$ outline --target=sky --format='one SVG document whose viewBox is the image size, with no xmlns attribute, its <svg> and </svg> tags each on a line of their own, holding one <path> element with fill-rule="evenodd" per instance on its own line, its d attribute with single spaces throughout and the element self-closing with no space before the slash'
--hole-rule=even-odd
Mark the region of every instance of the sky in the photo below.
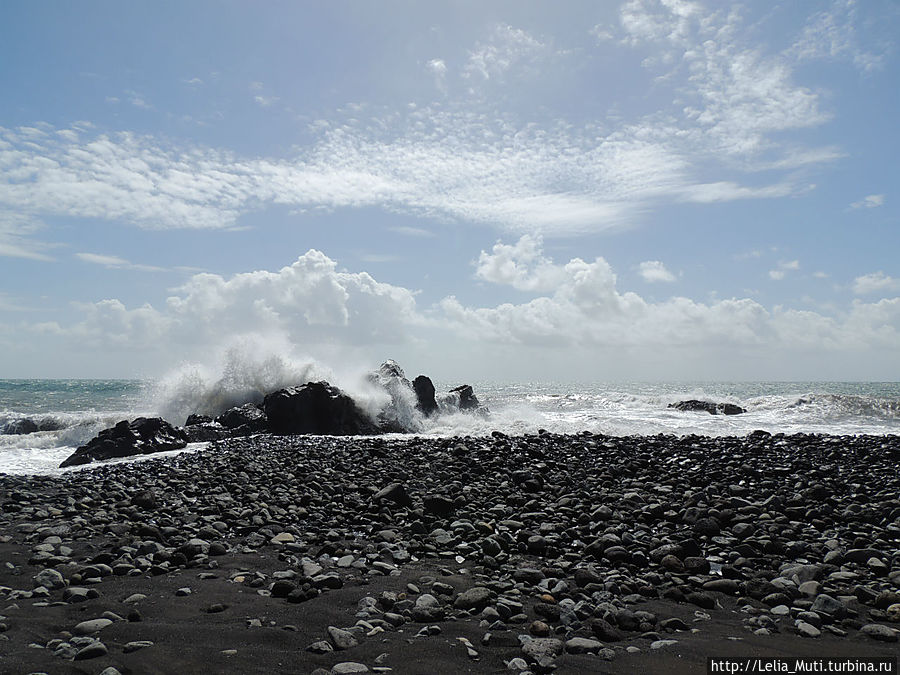
<svg viewBox="0 0 900 675">
<path fill-rule="evenodd" d="M 4 2 L 0 12 L 0 377 L 156 377 L 189 363 L 221 362 L 226 352 L 260 363 L 270 356 L 315 360 L 334 368 L 370 367 L 394 357 L 408 372 L 453 381 L 772 380 L 900 380 L 900 175 L 899 5 L 891 0 L 743 3 L 660 0 L 613 2 L 247 2 L 198 0 L 193 2 Z"/>
</svg>

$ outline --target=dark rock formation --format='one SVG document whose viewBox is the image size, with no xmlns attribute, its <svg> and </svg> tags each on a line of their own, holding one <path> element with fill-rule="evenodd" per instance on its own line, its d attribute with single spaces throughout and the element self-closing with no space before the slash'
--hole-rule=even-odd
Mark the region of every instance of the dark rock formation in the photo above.
<svg viewBox="0 0 900 675">
<path fill-rule="evenodd" d="M 283 389 L 267 395 L 263 403 L 263 408 L 268 419 L 269 427 L 274 433 L 281 434 L 361 435 L 378 433 L 379 429 L 365 414 L 348 395 L 324 381 L 308 383 L 302 386 Z"/>
<path fill-rule="evenodd" d="M 28 418 L 24 418 L 22 419 L 14 420 L 5 424 L 2 430 L 3 434 L 10 435 L 24 435 L 33 433 L 38 431 L 38 425 L 32 420 Z"/>
<path fill-rule="evenodd" d="M 474 393 L 473 389 L 468 383 L 449 390 L 453 393 L 458 394 L 459 401 L 458 405 L 460 410 L 474 410 L 479 408 L 480 404 Z"/>
<path fill-rule="evenodd" d="M 29 418 L 23 418 L 11 421 L 0 427 L 0 434 L 9 435 L 24 435 L 42 431 L 56 431 L 65 428 L 63 424 L 51 418 L 46 418 L 36 421 Z"/>
<path fill-rule="evenodd" d="M 245 435 L 249 433 L 256 433 L 267 429 L 267 420 L 265 414 L 256 404 L 248 403 L 241 406 L 232 408 L 215 418 L 215 422 L 220 424 L 227 429 L 231 429 L 234 435 Z"/>
<path fill-rule="evenodd" d="M 380 413 L 377 422 L 383 432 L 397 432 L 402 433 L 418 431 L 421 426 L 418 418 L 415 414 L 416 400 L 412 385 L 399 365 L 393 360 L 387 360 L 375 371 L 368 375 L 368 379 L 372 384 L 385 390 L 391 396 L 391 402 Z"/>
<path fill-rule="evenodd" d="M 60 464 L 61 468 L 88 463 L 92 461 L 158 452 L 183 448 L 187 443 L 187 439 L 183 431 L 172 426 L 161 418 L 146 418 L 140 417 L 130 423 L 126 420 L 102 431 L 86 445 L 80 447 L 70 456 Z"/>
<path fill-rule="evenodd" d="M 213 422 L 213 418 L 205 415 L 195 414 L 190 414 L 187 418 L 184 426 L 186 427 L 204 424 L 207 424 Z"/>
<path fill-rule="evenodd" d="M 430 378 L 424 375 L 420 375 L 415 378 L 412 384 L 417 400 L 417 407 L 426 417 L 432 415 L 439 409 L 435 399 L 435 388 Z"/>
<path fill-rule="evenodd" d="M 211 421 L 187 425 L 182 429 L 189 443 L 202 442 L 209 442 L 237 436 L 248 435 L 252 432 L 246 427 L 239 427 L 235 429 L 228 429 L 217 422 Z"/>
<path fill-rule="evenodd" d="M 746 410 L 736 405 L 728 403 L 715 403 L 707 401 L 693 400 L 686 400 L 671 404 L 666 407 L 684 411 L 704 411 L 714 415 L 718 414 L 731 415 L 741 414 L 746 412 Z"/>
</svg>

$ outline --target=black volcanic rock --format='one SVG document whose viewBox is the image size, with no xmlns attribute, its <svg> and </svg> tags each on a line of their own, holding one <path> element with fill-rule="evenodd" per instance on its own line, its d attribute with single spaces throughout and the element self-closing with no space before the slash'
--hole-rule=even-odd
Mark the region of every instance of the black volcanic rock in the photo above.
<svg viewBox="0 0 900 675">
<path fill-rule="evenodd" d="M 480 404 L 475 394 L 471 385 L 465 384 L 449 390 L 453 393 L 458 394 L 459 400 L 459 410 L 474 410 L 479 408 Z"/>
<path fill-rule="evenodd" d="M 426 417 L 431 415 L 439 409 L 435 399 L 435 388 L 430 378 L 424 375 L 420 375 L 415 378 L 412 384 L 417 400 L 417 407 Z"/>
<path fill-rule="evenodd" d="M 4 425 L 3 430 L 3 434 L 10 435 L 24 435 L 34 433 L 38 431 L 38 425 L 32 420 L 28 418 L 24 418 L 22 419 L 14 420 Z"/>
<path fill-rule="evenodd" d="M 235 429 L 228 429 L 217 422 L 212 421 L 208 422 L 194 423 L 186 426 L 182 429 L 189 443 L 202 442 L 210 442 L 243 435 L 247 435 L 252 432 L 246 427 L 239 427 Z M 244 431 L 248 433 L 241 433 Z"/>
<path fill-rule="evenodd" d="M 264 400 L 263 406 L 271 431 L 278 434 L 365 435 L 378 433 L 379 429 L 348 395 L 324 381 L 308 383 L 299 387 L 286 388 L 267 395 Z"/>
<path fill-rule="evenodd" d="M 183 431 L 172 426 L 162 418 L 145 418 L 141 417 L 129 422 L 124 420 L 112 427 L 102 431 L 86 445 L 80 447 L 60 464 L 60 468 L 88 463 L 94 461 L 180 449 L 186 446 L 187 439 Z"/>
<path fill-rule="evenodd" d="M 213 418 L 205 415 L 197 414 L 189 414 L 184 425 L 186 427 L 210 423 L 213 422 Z"/>
<path fill-rule="evenodd" d="M 421 425 L 415 412 L 416 404 L 416 398 L 412 385 L 397 362 L 389 359 L 382 364 L 379 369 L 369 374 L 368 379 L 372 384 L 385 390 L 391 397 L 390 403 L 380 412 L 377 422 L 382 431 L 405 433 L 419 430 Z"/>
<path fill-rule="evenodd" d="M 716 403 L 707 401 L 693 400 L 686 400 L 670 404 L 666 407 L 688 412 L 697 411 L 704 411 L 714 415 L 718 414 L 731 415 L 741 414 L 746 412 L 746 410 L 736 405 L 728 403 Z"/>
<path fill-rule="evenodd" d="M 248 403 L 241 406 L 232 408 L 214 419 L 225 428 L 233 430 L 242 429 L 250 433 L 266 430 L 267 426 L 266 415 L 256 404 Z"/>
<path fill-rule="evenodd" d="M 9 435 L 25 435 L 42 431 L 56 431 L 62 429 L 65 425 L 51 418 L 46 418 L 36 421 L 29 418 L 23 418 L 11 421 L 0 427 L 0 434 Z"/>
</svg>

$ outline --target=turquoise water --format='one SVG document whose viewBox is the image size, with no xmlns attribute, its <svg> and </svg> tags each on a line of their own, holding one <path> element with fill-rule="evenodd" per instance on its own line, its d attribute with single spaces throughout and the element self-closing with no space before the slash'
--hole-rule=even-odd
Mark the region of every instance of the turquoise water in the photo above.
<svg viewBox="0 0 900 675">
<path fill-rule="evenodd" d="M 509 383 L 473 382 L 477 396 L 492 412 L 486 417 L 456 413 L 425 421 L 423 433 L 435 435 L 479 435 L 498 430 L 511 434 L 534 432 L 541 428 L 560 433 L 577 433 L 584 430 L 613 435 L 652 434 L 744 435 L 759 428 L 773 433 L 900 434 L 900 382 L 721 382 Z M 53 421 L 59 429 L 24 435 L 0 434 L 0 473 L 41 473 L 53 470 L 61 460 L 104 428 L 141 415 L 167 415 L 173 424 L 182 424 L 187 409 L 217 413 L 208 407 L 260 399 L 260 387 L 234 378 L 200 382 L 194 377 L 185 377 L 174 386 L 134 380 L 0 380 L 0 432 L 7 423 L 24 418 Z M 684 398 L 736 403 L 748 411 L 743 415 L 727 416 L 679 412 L 666 406 Z M 439 392 L 460 384 L 435 382 Z M 271 389 L 297 382 L 269 383 Z M 370 396 L 363 407 L 371 411 L 374 402 Z M 356 396 L 365 396 L 350 387 Z"/>
</svg>

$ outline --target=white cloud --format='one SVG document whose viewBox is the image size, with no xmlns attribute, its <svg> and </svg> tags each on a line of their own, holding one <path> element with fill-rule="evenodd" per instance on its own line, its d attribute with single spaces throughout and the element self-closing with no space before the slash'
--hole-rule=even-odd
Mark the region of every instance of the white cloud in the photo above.
<svg viewBox="0 0 900 675">
<path fill-rule="evenodd" d="M 674 0 L 630 0 L 621 7 L 620 21 L 625 34 L 625 42 L 634 46 L 647 41 L 656 42 L 669 42 L 675 44 L 685 44 L 695 29 L 694 24 L 702 15 L 701 8 L 697 3 Z"/>
<path fill-rule="evenodd" d="M 501 77 L 508 71 L 517 66 L 529 65 L 549 48 L 524 30 L 501 24 L 496 26 L 489 41 L 478 45 L 470 52 L 468 61 L 463 71 L 463 77 L 486 80 Z"/>
<path fill-rule="evenodd" d="M 692 144 L 759 164 L 784 163 L 789 157 L 764 159 L 764 154 L 781 149 L 769 136 L 775 132 L 816 126 L 828 120 L 830 115 L 820 110 L 818 94 L 793 82 L 791 64 L 785 56 L 764 54 L 758 46 L 748 43 L 744 37 L 746 28 L 738 8 L 708 12 L 699 3 L 674 0 L 632 0 L 623 6 L 620 15 L 624 43 L 637 47 L 650 44 L 663 55 L 644 62 L 647 67 L 664 69 L 663 79 L 683 70 L 687 72 L 689 85 L 679 88 L 678 100 L 684 102 L 678 113 L 681 136 Z M 834 152 L 794 148 L 789 151 L 792 162 L 818 162 L 833 158 Z"/>
<path fill-rule="evenodd" d="M 643 279 L 649 283 L 659 282 L 670 283 L 676 281 L 675 275 L 670 272 L 661 261 L 646 261 L 639 264 L 639 271 Z"/>
<path fill-rule="evenodd" d="M 279 101 L 279 97 L 270 96 L 256 95 L 253 100 L 259 105 L 264 108 L 269 107 L 273 105 Z"/>
<path fill-rule="evenodd" d="M 853 288 L 855 294 L 860 295 L 864 295 L 882 292 L 889 292 L 900 291 L 900 280 L 887 275 L 881 271 L 857 277 L 854 281 Z"/>
<path fill-rule="evenodd" d="M 407 226 L 389 226 L 387 230 L 406 236 L 425 238 L 430 238 L 436 236 L 435 233 L 429 230 L 422 228 Z"/>
<path fill-rule="evenodd" d="M 567 277 L 564 267 L 556 265 L 542 255 L 542 238 L 523 235 L 515 245 L 507 245 L 497 242 L 490 253 L 482 251 L 476 264 L 476 277 L 496 284 L 509 285 L 519 290 L 542 291 L 553 289 Z"/>
<path fill-rule="evenodd" d="M 257 335 L 265 342 L 283 341 L 301 350 L 372 347 L 408 343 L 411 329 L 427 322 L 415 309 L 415 293 L 404 288 L 378 282 L 368 274 L 337 271 L 337 264 L 319 251 L 310 250 L 291 265 L 274 272 L 258 271 L 234 275 L 230 278 L 204 273 L 194 275 L 158 308 L 148 304 L 131 309 L 115 297 L 92 303 L 73 304 L 82 319 L 68 326 L 54 322 L 30 325 L 30 331 L 45 338 L 54 337 L 57 347 L 69 349 L 86 348 L 94 352 L 110 350 L 143 360 L 144 356 L 171 366 L 183 358 L 202 358 L 234 336 Z"/>
<path fill-rule="evenodd" d="M 145 97 L 137 92 L 128 89 L 125 93 L 128 97 L 129 102 L 135 107 L 148 110 L 153 108 L 146 100 Z"/>
<path fill-rule="evenodd" d="M 696 2 L 633 0 L 621 9 L 621 33 L 628 44 L 667 48 L 676 56 L 648 67 L 688 76 L 670 84 L 677 108 L 662 108 L 633 121 L 608 120 L 609 127 L 556 121 L 543 123 L 497 115 L 495 109 L 425 106 L 373 115 L 358 105 L 309 126 L 314 140 L 288 157 L 242 157 L 213 147 L 177 147 L 148 136 L 88 132 L 78 126 L 53 132 L 0 129 L 0 209 L 38 221 L 53 216 L 102 219 L 150 228 L 234 228 L 243 214 L 276 205 L 294 210 L 373 206 L 433 219 L 482 223 L 517 233 L 569 235 L 632 227 L 665 202 L 713 203 L 744 199 L 774 199 L 799 194 L 813 187 L 799 182 L 795 169 L 842 156 L 835 147 L 806 147 L 783 140 L 786 131 L 819 125 L 827 119 L 816 93 L 794 83 L 790 63 L 785 55 L 768 55 L 744 39 L 745 27 L 738 11 L 705 12 Z M 522 29 L 502 24 L 472 50 L 463 71 L 472 86 L 545 66 L 550 56 L 562 53 Z M 0 254 L 43 256 L 30 230 L 15 226 L 0 237 Z M 443 59 L 433 59 L 425 67 L 441 80 L 449 71 Z M 249 85 L 261 106 L 277 100 L 262 94 L 262 82 Z M 710 182 L 708 176 L 721 167 L 729 170 L 728 179 Z M 735 171 L 750 177 L 745 185 Z"/>
<path fill-rule="evenodd" d="M 863 349 L 867 346 L 895 349 L 900 342 L 900 299 L 868 305 L 857 303 L 843 316 L 835 317 L 777 307 L 770 311 L 751 299 L 728 299 L 704 304 L 681 296 L 659 303 L 650 303 L 634 293 L 618 291 L 614 272 L 601 257 L 590 263 L 577 258 L 562 266 L 548 259 L 534 242 L 520 242 L 516 246 L 498 249 L 485 257 L 492 263 L 490 277 L 513 285 L 526 286 L 536 277 L 535 269 L 551 269 L 560 274 L 551 292 L 521 304 L 504 303 L 495 307 L 467 307 L 452 296 L 439 303 L 443 318 L 469 339 L 490 341 L 506 345 L 654 350 L 658 348 L 722 347 L 734 351 L 747 349 L 760 354 L 809 347 L 824 352 L 837 349 Z M 794 261 L 783 263 L 784 269 L 797 269 L 800 265 Z M 535 290 L 551 291 L 550 285 L 534 284 Z M 532 270 L 522 269 L 521 260 L 532 261 Z M 499 266 L 500 258 L 515 261 L 515 265 Z"/>
<path fill-rule="evenodd" d="M 615 36 L 610 27 L 602 24 L 596 24 L 589 32 L 597 41 L 599 43 L 609 42 L 614 40 Z"/>
<path fill-rule="evenodd" d="M 850 205 L 852 209 L 857 209 L 866 208 L 866 209 L 879 207 L 883 205 L 885 200 L 885 195 L 881 194 L 873 194 L 865 197 L 861 200 L 854 202 Z"/>
<path fill-rule="evenodd" d="M 769 271 L 769 277 L 773 280 L 783 280 L 788 272 L 799 270 L 800 266 L 798 259 L 791 261 L 784 261 L 780 262 L 777 268 Z"/>
<path fill-rule="evenodd" d="M 227 278 L 211 274 L 196 274 L 160 307 L 148 305 L 130 308 L 116 298 L 76 306 L 83 319 L 71 325 L 48 322 L 20 326 L 53 353 L 69 353 L 80 346 L 106 355 L 127 354 L 141 363 L 152 353 L 165 363 L 206 355 L 227 336 L 255 335 L 308 353 L 327 348 L 340 355 L 355 351 L 406 353 L 427 344 L 423 352 L 472 361 L 472 353 L 488 353 L 496 346 L 511 357 L 527 359 L 528 348 L 539 348 L 546 359 L 577 348 L 587 354 L 615 354 L 616 363 L 644 363 L 664 352 L 677 351 L 679 364 L 687 359 L 705 363 L 711 350 L 720 350 L 728 365 L 738 353 L 766 357 L 799 350 L 821 357 L 840 350 L 869 354 L 895 353 L 900 340 L 900 297 L 871 304 L 855 301 L 849 309 L 832 316 L 777 307 L 770 310 L 750 299 L 727 299 L 701 303 L 682 296 L 655 303 L 617 287 L 616 274 L 603 258 L 557 263 L 544 254 L 539 241 L 525 236 L 510 247 L 500 243 L 478 261 L 479 277 L 536 294 L 526 302 L 470 307 L 451 296 L 424 312 L 416 306 L 414 291 L 378 281 L 368 274 L 339 271 L 334 260 L 313 249 L 280 270 L 247 272 Z"/>
<path fill-rule="evenodd" d="M 147 265 L 133 263 L 125 259 L 115 256 L 82 252 L 74 254 L 77 258 L 87 263 L 99 265 L 112 269 L 126 269 L 142 271 L 162 271 L 163 268 Z"/>
<path fill-rule="evenodd" d="M 54 259 L 44 252 L 49 249 L 50 245 L 36 240 L 31 237 L 42 228 L 42 223 L 32 217 L 4 210 L 0 206 L 0 257 L 6 257 L 19 258 L 42 261 L 50 261 Z"/>
<path fill-rule="evenodd" d="M 858 31 L 859 25 L 856 15 L 857 2 L 853 0 L 835 0 L 830 8 L 813 14 L 808 21 L 801 35 L 788 52 L 792 55 L 803 60 L 847 60 L 864 72 L 870 72 L 882 68 L 884 61 L 884 54 L 880 45 L 867 42 L 866 47 L 876 47 L 876 50 L 864 48 Z"/>
</svg>

